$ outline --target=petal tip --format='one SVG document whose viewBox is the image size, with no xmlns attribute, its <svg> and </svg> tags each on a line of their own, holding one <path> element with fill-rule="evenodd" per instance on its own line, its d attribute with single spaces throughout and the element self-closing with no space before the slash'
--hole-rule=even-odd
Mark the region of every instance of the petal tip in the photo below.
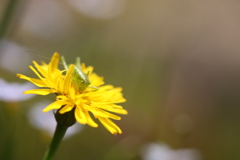
<svg viewBox="0 0 240 160">
<path fill-rule="evenodd" d="M 45 109 L 43 109 L 43 110 L 41 111 L 45 113 L 49 111 Z"/>
<path fill-rule="evenodd" d="M 53 57 L 55 58 L 59 58 L 60 56 L 60 54 L 58 52 L 54 52 Z"/>
<path fill-rule="evenodd" d="M 28 91 L 24 91 L 23 94 L 30 94 Z"/>
</svg>

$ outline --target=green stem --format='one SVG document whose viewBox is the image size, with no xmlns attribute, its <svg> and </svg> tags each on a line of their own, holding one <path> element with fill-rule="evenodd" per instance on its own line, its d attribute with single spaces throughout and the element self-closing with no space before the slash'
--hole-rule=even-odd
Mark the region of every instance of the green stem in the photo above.
<svg viewBox="0 0 240 160">
<path fill-rule="evenodd" d="M 3 15 L 2 21 L 0 23 L 0 40 L 3 37 L 8 27 L 12 16 L 14 12 L 15 7 L 18 1 L 16 0 L 9 0 L 8 5 L 7 3 L 6 9 Z"/>
<path fill-rule="evenodd" d="M 44 156 L 43 160 L 51 160 L 53 157 L 58 147 L 66 132 L 68 128 L 68 126 L 64 125 L 58 123 L 56 127 L 56 128 L 51 144 L 49 148 L 46 152 Z"/>
</svg>

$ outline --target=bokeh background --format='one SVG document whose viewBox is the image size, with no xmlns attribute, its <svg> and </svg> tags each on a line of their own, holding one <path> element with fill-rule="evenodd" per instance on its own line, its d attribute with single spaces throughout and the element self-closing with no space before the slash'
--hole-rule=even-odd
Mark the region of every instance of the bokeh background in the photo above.
<svg viewBox="0 0 240 160">
<path fill-rule="evenodd" d="M 62 142 L 55 156 L 57 160 L 181 160 L 240 160 L 240 154 L 240 60 L 240 1 L 234 0 L 186 0 L 180 1 L 174 0 L 42 0 L 0 0 L 0 124 L 0 160 L 13 160 L 42 159 L 44 153 L 51 140 L 55 125 L 52 111 L 46 114 L 40 111 L 54 100 L 55 96 L 32 96 L 22 95 L 22 91 L 36 87 L 17 78 L 15 73 L 21 73 L 32 77 L 36 77 L 28 67 L 32 60 L 48 62 L 52 54 L 56 51 L 65 56 L 67 62 L 73 63 L 78 55 L 88 65 L 94 66 L 97 74 L 104 76 L 106 84 L 123 87 L 123 92 L 127 102 L 121 105 L 130 113 L 116 122 L 124 132 L 116 136 L 112 135 L 100 124 L 98 128 L 77 124 L 71 128 Z"/>
</svg>

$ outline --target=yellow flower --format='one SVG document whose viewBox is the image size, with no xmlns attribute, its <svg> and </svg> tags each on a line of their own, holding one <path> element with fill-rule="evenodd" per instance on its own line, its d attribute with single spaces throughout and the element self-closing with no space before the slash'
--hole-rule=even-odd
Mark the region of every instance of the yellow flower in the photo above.
<svg viewBox="0 0 240 160">
<path fill-rule="evenodd" d="M 29 66 L 32 71 L 37 75 L 39 79 L 31 78 L 21 74 L 17 74 L 17 75 L 19 78 L 27 80 L 39 87 L 45 87 L 45 89 L 36 89 L 30 90 L 23 92 L 26 94 L 33 94 L 46 95 L 52 93 L 62 93 L 61 86 L 60 86 L 63 80 L 62 70 L 61 72 L 58 68 L 59 56 L 59 54 L 58 53 L 54 53 L 53 57 L 52 57 L 50 62 L 49 65 L 43 64 L 44 65 L 39 65 L 37 62 L 33 61 L 34 66 L 38 69 L 36 70 L 33 66 Z"/>
<path fill-rule="evenodd" d="M 23 92 L 26 94 L 33 94 L 46 95 L 54 92 L 57 96 L 56 101 L 47 106 L 42 112 L 47 112 L 54 109 L 59 109 L 59 113 L 63 114 L 72 110 L 75 109 L 74 113 L 75 117 L 78 122 L 83 124 L 87 124 L 93 127 L 98 127 L 98 125 L 92 118 L 89 112 L 103 124 L 105 128 L 113 134 L 122 133 L 121 129 L 110 119 L 119 120 L 122 118 L 112 113 L 123 114 L 127 114 L 127 111 L 120 106 L 115 104 L 120 103 L 127 101 L 123 97 L 121 92 L 123 88 L 115 88 L 111 85 L 100 86 L 104 84 L 103 77 L 99 77 L 96 73 L 93 73 L 93 67 L 91 66 L 86 67 L 85 64 L 81 64 L 83 73 L 90 73 L 88 77 L 92 86 L 100 88 L 97 90 L 90 87 L 83 91 L 79 91 L 75 85 L 72 81 L 72 74 L 74 70 L 74 66 L 75 65 L 71 64 L 66 72 L 58 70 L 59 54 L 55 52 L 49 64 L 45 64 L 39 65 L 33 60 L 34 65 L 37 69 L 36 71 L 31 65 L 30 67 L 40 79 L 36 79 L 32 78 L 19 74 L 16 75 L 21 78 L 29 81 L 33 83 L 39 87 L 46 87 L 43 89 L 36 89 L 30 90 Z"/>
</svg>

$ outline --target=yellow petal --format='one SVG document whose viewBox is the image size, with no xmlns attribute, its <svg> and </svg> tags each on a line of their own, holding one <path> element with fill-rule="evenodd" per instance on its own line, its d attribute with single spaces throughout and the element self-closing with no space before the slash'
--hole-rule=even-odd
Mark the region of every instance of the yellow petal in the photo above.
<svg viewBox="0 0 240 160">
<path fill-rule="evenodd" d="M 89 72 L 91 74 L 94 68 L 92 67 L 94 66 L 90 66 L 86 67 L 85 63 L 82 63 L 81 66 L 82 67 L 82 71 L 86 74 Z"/>
<path fill-rule="evenodd" d="M 126 99 L 121 97 L 122 98 L 120 98 L 117 100 L 111 101 L 111 103 L 121 103 L 126 102 Z"/>
<path fill-rule="evenodd" d="M 109 118 L 117 120 L 120 120 L 122 118 L 118 116 L 107 112 L 100 109 L 91 109 L 90 111 L 97 117 Z"/>
<path fill-rule="evenodd" d="M 59 100 L 57 101 L 63 100 L 67 101 L 68 99 L 69 98 L 64 95 L 59 95 L 59 97 L 58 95 L 56 99 Z"/>
<path fill-rule="evenodd" d="M 50 89 L 34 89 L 32 90 L 28 90 L 23 93 L 26 94 L 34 94 L 43 95 L 47 95 L 51 93 L 52 93 L 54 92 Z"/>
<path fill-rule="evenodd" d="M 114 109 L 116 110 L 112 109 L 108 111 L 120 114 L 127 115 L 128 113 L 128 111 L 124 109 Z"/>
<path fill-rule="evenodd" d="M 121 120 L 121 117 L 118 116 L 108 112 L 101 110 L 101 114 L 102 113 L 106 115 L 106 117 L 117 120 Z"/>
<path fill-rule="evenodd" d="M 65 102 L 60 101 L 56 101 L 52 103 L 45 108 L 44 108 L 43 112 L 47 112 L 54 109 L 58 109 L 62 107 L 62 106 L 66 104 Z"/>
<path fill-rule="evenodd" d="M 113 134 L 116 135 L 117 133 L 121 134 L 122 132 L 120 128 L 114 123 L 109 119 L 105 118 L 98 117 L 99 121 L 103 124 L 105 128 Z"/>
<path fill-rule="evenodd" d="M 68 91 L 69 90 L 72 79 L 72 74 L 74 67 L 74 65 L 70 65 L 70 66 L 67 72 L 64 82 L 64 86 L 63 90 Z"/>
<path fill-rule="evenodd" d="M 43 81 L 39 79 L 31 78 L 21 74 L 17 74 L 17 78 L 18 76 L 19 78 L 27 80 L 31 82 L 37 86 L 40 87 L 48 87 Z"/>
<path fill-rule="evenodd" d="M 67 105 L 66 105 L 58 112 L 61 114 L 63 114 L 72 110 L 74 106 L 75 105 L 69 104 Z"/>
<path fill-rule="evenodd" d="M 72 98 L 70 99 L 75 99 L 75 88 L 71 87 L 69 89 L 69 96 Z"/>
<path fill-rule="evenodd" d="M 103 78 L 104 79 L 103 77 L 99 77 L 97 74 L 93 73 L 89 76 L 89 79 L 91 83 L 91 85 L 97 87 L 104 84 Z"/>
<path fill-rule="evenodd" d="M 87 123 L 86 117 L 84 113 L 80 107 L 78 107 L 74 110 L 76 111 L 74 112 L 76 120 L 80 123 L 85 124 Z"/>
<path fill-rule="evenodd" d="M 115 113 L 126 115 L 128 114 L 127 110 L 123 109 L 117 109 L 111 108 L 109 109 L 105 109 L 108 111 Z"/>
<path fill-rule="evenodd" d="M 118 105 L 112 104 L 104 104 L 101 102 L 91 102 L 92 106 L 94 106 L 105 110 L 111 112 L 120 114 L 124 114 L 124 115 L 128 114 L 127 110 L 123 109 L 123 107 Z"/>
<path fill-rule="evenodd" d="M 45 79 L 35 70 L 36 69 L 31 66 L 28 67 L 42 80 Z"/>
<path fill-rule="evenodd" d="M 47 77 L 50 82 L 54 82 L 53 78 L 54 79 L 53 77 L 54 73 L 53 75 L 54 71 L 53 73 L 52 68 L 50 65 L 49 63 L 49 65 L 47 75 Z"/>
<path fill-rule="evenodd" d="M 41 74 L 42 75 L 46 78 L 47 77 L 47 73 L 46 70 L 44 70 L 42 66 L 38 65 L 38 63 L 34 61 L 33 62 L 34 65 Z"/>
<path fill-rule="evenodd" d="M 112 92 L 110 93 L 118 93 L 122 91 L 122 88 L 120 87 L 116 87 L 118 88 L 114 88 L 108 91 Z"/>
<path fill-rule="evenodd" d="M 51 86 L 55 86 L 51 88 L 54 88 L 59 91 L 57 92 L 59 93 L 63 93 L 63 85 L 65 77 L 64 74 L 63 76 L 61 70 L 58 74 L 54 75 L 53 79 L 54 80 L 50 81 Z"/>
<path fill-rule="evenodd" d="M 122 109 L 123 107 L 119 105 L 113 104 L 111 104 L 111 107 L 115 109 Z"/>
<path fill-rule="evenodd" d="M 101 87 L 99 87 L 99 91 L 103 91 L 108 90 L 114 88 L 112 85 L 105 85 Z"/>
<path fill-rule="evenodd" d="M 88 111 L 85 110 L 84 112 L 86 116 L 86 119 L 89 126 L 90 124 L 90 126 L 95 128 L 98 127 L 98 124 L 94 122 L 88 112 Z"/>
<path fill-rule="evenodd" d="M 49 68 L 52 68 L 50 69 L 52 72 L 56 72 L 54 71 L 58 70 L 59 57 L 60 57 L 59 53 L 55 52 L 51 59 L 50 63 L 49 64 Z"/>
</svg>

